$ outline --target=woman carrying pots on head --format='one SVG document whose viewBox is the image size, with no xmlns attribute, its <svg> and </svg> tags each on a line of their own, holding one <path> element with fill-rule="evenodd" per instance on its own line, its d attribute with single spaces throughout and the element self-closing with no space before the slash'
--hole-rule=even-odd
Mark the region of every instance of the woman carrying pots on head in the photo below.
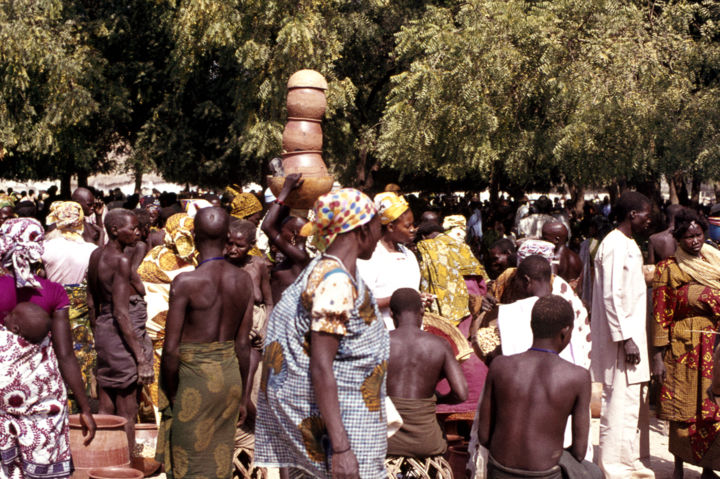
<svg viewBox="0 0 720 479">
<path fill-rule="evenodd" d="M 693 211 L 685 209 L 677 216 L 673 233 L 678 245 L 675 255 L 658 263 L 653 282 L 653 343 L 655 350 L 652 365 L 652 376 L 662 385 L 660 397 L 658 418 L 670 421 L 669 450 L 675 457 L 674 477 L 682 477 L 684 461 L 704 468 L 702 477 L 714 477 L 712 470 L 720 469 L 720 443 L 717 439 L 720 420 L 720 409 L 707 392 L 711 385 L 713 373 L 713 353 L 720 316 L 720 252 L 703 243 L 707 224 Z"/>
<path fill-rule="evenodd" d="M 416 232 L 413 213 L 405 199 L 393 192 L 384 192 L 374 196 L 374 201 L 382 226 L 382 236 L 370 260 L 358 260 L 358 267 L 361 275 L 375 297 L 382 319 L 389 330 L 395 329 L 390 313 L 389 305 L 391 296 L 399 288 L 410 288 L 418 290 L 421 278 L 419 266 L 416 257 L 405 245 L 414 241 Z"/>
</svg>

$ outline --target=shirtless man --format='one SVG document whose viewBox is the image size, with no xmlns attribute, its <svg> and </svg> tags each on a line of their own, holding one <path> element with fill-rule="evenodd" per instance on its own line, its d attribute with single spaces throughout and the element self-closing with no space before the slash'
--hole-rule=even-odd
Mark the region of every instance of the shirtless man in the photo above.
<svg viewBox="0 0 720 479">
<path fill-rule="evenodd" d="M 553 267 L 553 272 L 561 277 L 568 282 L 575 292 L 582 283 L 583 264 L 578 254 L 569 249 L 566 244 L 568 239 L 568 231 L 564 224 L 557 220 L 545 222 L 542 228 L 542 239 L 555 244 L 555 259 L 552 263 Z"/>
<path fill-rule="evenodd" d="M 302 186 L 303 181 L 300 174 L 291 174 L 286 177 L 283 187 L 276 201 L 270 208 L 262 224 L 262 230 L 267 236 L 269 240 L 282 254 L 282 260 L 273 268 L 270 281 L 273 301 L 275 304 L 279 301 L 283 291 L 293 283 L 310 260 L 305 247 L 306 238 L 300 234 L 300 230 L 307 223 L 305 219 L 289 215 L 290 209 L 284 203 L 292 192 Z"/>
<path fill-rule="evenodd" d="M 182 470 L 185 477 L 201 477 L 212 471 L 215 477 L 230 479 L 232 472 L 232 445 L 238 419 L 243 423 L 249 395 L 248 379 L 249 337 L 253 308 L 253 285 L 249 274 L 226 261 L 222 254 L 227 238 L 229 216 L 222 208 L 209 207 L 199 210 L 195 219 L 195 243 L 199 253 L 197 270 L 179 274 L 172 282 L 163 353 L 161 363 L 161 392 L 167 399 L 163 412 L 160 435 L 164 446 L 158 448 L 156 459 L 164 463 L 168 477 L 173 477 L 174 469 Z"/>
<path fill-rule="evenodd" d="M 569 344 L 572 333 L 574 313 L 570 304 L 559 296 L 551 295 L 538 299 L 532 310 L 531 325 L 534 338 L 531 349 L 521 354 L 497 357 L 490 366 L 479 411 L 479 442 L 490 450 L 487 479 L 499 478 L 528 477 L 562 479 L 562 467 L 568 478 L 583 477 L 583 469 L 594 477 L 602 477 L 599 467 L 583 460 L 586 453 L 590 423 L 590 408 L 591 384 L 589 372 L 562 359 L 557 355 Z M 568 416 L 572 416 L 572 444 L 567 450 L 563 450 L 564 433 Z"/>
<path fill-rule="evenodd" d="M 140 236 L 137 219 L 131 211 L 123 209 L 113 209 L 106 215 L 105 224 L 109 239 L 107 245 L 98 248 L 91 254 L 88 269 L 88 304 L 97 354 L 97 377 L 100 414 L 118 414 L 128 420 L 125 426 L 131 453 L 134 448 L 134 427 L 137 415 L 139 395 L 143 385 L 150 384 L 154 379 L 151 341 L 144 330 L 147 317 L 146 304 L 143 299 L 144 290 L 137 287 L 142 284 L 132 268 L 130 259 L 123 253 L 124 248 L 135 244 Z"/>
<path fill-rule="evenodd" d="M 94 194 L 88 188 L 80 187 L 75 190 L 72 194 L 71 199 L 81 205 L 85 217 L 83 235 L 83 239 L 88 242 L 101 246 L 105 243 L 105 233 L 102 227 L 102 217 L 103 203 L 95 198 Z M 94 216 L 95 223 L 88 221 Z"/>
<path fill-rule="evenodd" d="M 390 310 L 397 329 L 390 332 L 390 357 L 388 365 L 387 391 L 403 420 L 403 427 L 388 439 L 388 456 L 425 457 L 443 454 L 446 450 L 446 442 L 435 417 L 436 397 L 438 402 L 454 404 L 464 402 L 467 398 L 467 384 L 462 369 L 456 360 L 447 341 L 430 333 L 421 330 L 423 311 L 423 304 L 419 293 L 414 289 L 402 288 L 395 291 L 390 300 Z M 438 382 L 447 377 L 452 392 L 441 396 L 435 389 Z"/>
<path fill-rule="evenodd" d="M 654 234 L 649 237 L 647 264 L 656 264 L 665 259 L 674 255 L 677 245 L 672 233 L 675 226 L 675 220 L 679 213 L 683 210 L 682 206 L 673 204 L 668 206 L 666 210 L 667 220 L 667 228 L 660 232 Z"/>
</svg>

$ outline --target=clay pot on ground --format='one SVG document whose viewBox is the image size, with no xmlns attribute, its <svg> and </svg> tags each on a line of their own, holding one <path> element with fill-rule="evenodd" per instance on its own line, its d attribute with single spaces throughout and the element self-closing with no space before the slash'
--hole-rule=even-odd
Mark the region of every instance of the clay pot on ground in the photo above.
<svg viewBox="0 0 720 479">
<path fill-rule="evenodd" d="M 127 438 L 124 428 L 127 420 L 118 416 L 99 414 L 93 415 L 97 428 L 95 437 L 88 447 L 83 445 L 84 440 L 79 415 L 69 415 L 69 425 L 70 429 L 69 436 L 70 448 L 75 470 L 72 476 L 73 479 L 88 479 L 90 469 L 108 467 L 130 467 L 130 456 Z"/>
<path fill-rule="evenodd" d="M 298 189 L 291 192 L 285 202 L 289 207 L 297 209 L 307 209 L 312 208 L 314 203 L 319 196 L 329 192 L 332 188 L 334 181 L 333 176 L 323 176 L 319 177 L 304 177 L 303 185 Z M 268 182 L 269 186 L 274 195 L 278 196 L 284 184 L 285 178 L 278 176 L 268 176 Z"/>
<path fill-rule="evenodd" d="M 290 117 L 287 122 L 283 133 L 282 142 L 283 149 L 287 152 L 321 150 L 323 140 L 321 122 L 317 120 Z"/>
<path fill-rule="evenodd" d="M 453 477 L 456 479 L 462 479 L 466 478 L 466 466 L 469 459 L 468 446 L 465 442 L 464 444 L 460 445 L 449 446 L 447 452 L 448 462 L 453 472 Z"/>
<path fill-rule="evenodd" d="M 132 468 L 120 467 L 104 467 L 102 468 L 94 468 L 88 471 L 89 479 L 142 479 L 144 476 L 142 472 Z"/>
<path fill-rule="evenodd" d="M 158 426 L 153 423 L 139 423 L 135 425 L 135 435 L 136 449 L 140 449 L 139 456 L 132 458 L 132 467 L 143 472 L 145 477 L 151 476 L 160 469 L 161 463 L 154 459 L 157 444 L 158 430 Z"/>
<path fill-rule="evenodd" d="M 288 89 L 287 100 L 287 106 L 288 116 L 321 120 L 324 116 L 327 105 L 327 101 L 324 89 L 309 87 L 296 87 Z"/>
</svg>

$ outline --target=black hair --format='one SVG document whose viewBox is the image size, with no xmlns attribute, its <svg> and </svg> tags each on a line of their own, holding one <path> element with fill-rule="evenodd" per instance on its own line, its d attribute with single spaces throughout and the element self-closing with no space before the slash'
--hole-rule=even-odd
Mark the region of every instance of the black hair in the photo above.
<svg viewBox="0 0 720 479">
<path fill-rule="evenodd" d="M 415 289 L 409 288 L 399 288 L 391 296 L 389 307 L 396 316 L 405 311 L 422 311 L 423 307 L 420 295 Z"/>
<path fill-rule="evenodd" d="M 560 296 L 556 295 L 551 295 L 538 299 L 532 309 L 531 316 L 531 328 L 535 339 L 548 338 L 553 338 L 564 328 L 568 326 L 572 327 L 574 320 L 574 314 L 573 309 L 569 302 Z"/>
<path fill-rule="evenodd" d="M 247 220 L 234 219 L 230 222 L 229 229 L 229 233 L 234 234 L 238 234 L 243 236 L 247 239 L 250 244 L 254 244 L 256 240 L 256 228 L 255 224 Z"/>
<path fill-rule="evenodd" d="M 129 210 L 122 208 L 116 208 L 109 211 L 108 212 L 104 220 L 104 224 L 105 228 L 109 235 L 111 234 L 112 227 L 119 228 L 125 225 L 129 217 L 133 216 L 133 212 Z"/>
<path fill-rule="evenodd" d="M 150 211 L 144 208 L 140 208 L 133 211 L 138 220 L 139 226 L 142 229 L 147 227 L 150 225 L 151 221 Z"/>
<path fill-rule="evenodd" d="M 548 214 L 552 211 L 553 205 L 552 201 L 546 196 L 542 195 L 535 201 L 534 205 L 538 212 L 544 214 Z"/>
<path fill-rule="evenodd" d="M 679 212 L 675 218 L 675 226 L 672 235 L 677 240 L 681 239 L 690 227 L 694 223 L 700 226 L 703 232 L 706 232 L 708 228 L 708 223 L 693 210 L 688 208 L 683 208 L 683 210 Z"/>
<path fill-rule="evenodd" d="M 421 224 L 420 224 L 417 230 L 417 235 L 418 241 L 424 237 L 436 232 L 440 233 L 445 232 L 441 225 L 431 222 L 426 222 Z"/>
<path fill-rule="evenodd" d="M 517 269 L 516 273 L 519 277 L 526 276 L 534 280 L 539 280 L 550 281 L 552 272 L 550 262 L 545 258 L 539 255 L 530 255 L 521 261 Z"/>
<path fill-rule="evenodd" d="M 631 211 L 640 211 L 645 207 L 650 205 L 650 200 L 644 195 L 638 192 L 632 191 L 627 191 L 621 195 L 619 199 L 617 200 L 613 209 L 614 215 L 618 222 L 621 222 L 627 219 Z"/>
<path fill-rule="evenodd" d="M 499 249 L 502 253 L 509 254 L 516 254 L 516 249 L 513 241 L 507 238 L 501 238 L 493 243 L 489 249 Z"/>
<path fill-rule="evenodd" d="M 18 217 L 28 217 L 35 218 L 37 215 L 37 208 L 34 202 L 25 200 L 27 201 L 22 201 L 16 204 L 14 211 Z"/>
</svg>

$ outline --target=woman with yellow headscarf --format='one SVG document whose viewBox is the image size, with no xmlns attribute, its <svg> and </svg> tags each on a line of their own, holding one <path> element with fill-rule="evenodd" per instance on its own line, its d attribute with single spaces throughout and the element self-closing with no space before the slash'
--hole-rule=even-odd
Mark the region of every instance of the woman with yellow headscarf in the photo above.
<svg viewBox="0 0 720 479">
<path fill-rule="evenodd" d="M 376 299 L 381 317 L 389 330 L 395 329 L 390 313 L 389 303 L 393 292 L 401 288 L 410 288 L 418 290 L 420 282 L 420 270 L 416 257 L 405 245 L 414 241 L 416 231 L 413 213 L 409 208 L 407 201 L 402 197 L 393 192 L 384 192 L 374 196 L 374 201 L 382 226 L 382 236 L 370 260 L 358 260 L 358 268 L 363 279 L 371 290 Z"/>
</svg>

